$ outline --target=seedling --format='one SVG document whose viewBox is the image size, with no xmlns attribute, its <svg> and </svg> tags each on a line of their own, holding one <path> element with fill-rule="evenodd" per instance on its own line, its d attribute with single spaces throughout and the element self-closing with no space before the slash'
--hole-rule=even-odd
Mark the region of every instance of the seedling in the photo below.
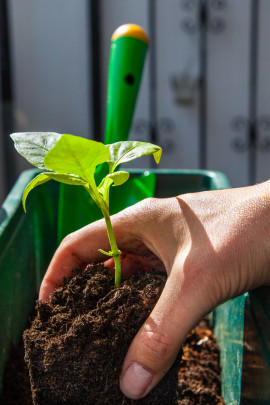
<svg viewBox="0 0 270 405">
<path fill-rule="evenodd" d="M 111 250 L 107 252 L 101 249 L 98 250 L 105 255 L 113 257 L 115 264 L 115 286 L 119 287 L 121 280 L 121 262 L 120 258 L 121 252 L 118 248 L 115 238 L 110 218 L 109 209 L 109 192 L 111 186 L 117 186 L 121 185 L 127 181 L 129 177 L 129 173 L 125 171 L 116 171 L 117 167 L 121 164 L 125 163 L 142 156 L 153 155 L 156 162 L 158 164 L 162 153 L 161 147 L 149 143 L 133 141 L 126 141 L 105 145 L 103 143 L 90 140 L 73 135 L 41 132 L 35 133 L 15 133 L 11 135 L 17 151 L 33 165 L 43 171 L 33 179 L 26 187 L 23 194 L 22 202 L 25 213 L 26 211 L 26 199 L 31 190 L 40 185 L 50 180 L 53 180 L 67 184 L 83 186 L 88 192 L 101 211 L 105 219 Z M 101 180 L 99 185 L 97 186 L 95 178 L 96 170 L 103 174 L 103 170 L 98 169 L 107 162 L 108 166 L 108 173 Z"/>
</svg>

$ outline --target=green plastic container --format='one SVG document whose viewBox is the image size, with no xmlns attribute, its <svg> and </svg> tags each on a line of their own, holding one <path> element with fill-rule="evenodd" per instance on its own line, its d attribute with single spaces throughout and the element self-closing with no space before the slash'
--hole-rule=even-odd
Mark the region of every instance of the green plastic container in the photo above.
<svg viewBox="0 0 270 405">
<path fill-rule="evenodd" d="M 61 221 L 65 221 L 63 212 L 60 205 L 62 200 L 59 196 L 59 183 L 51 181 L 37 188 L 30 194 L 26 214 L 22 210 L 21 199 L 24 188 L 37 173 L 36 169 L 26 171 L 21 175 L 4 203 L 0 212 L 0 315 L 1 319 L 0 340 L 0 349 L 1 357 L 0 368 L 1 382 L 5 364 L 11 343 L 16 343 L 25 327 L 29 315 L 33 307 L 43 275 L 58 244 L 59 234 L 63 233 L 63 224 L 58 224 L 58 211 L 61 211 Z M 221 349 L 222 383 L 223 395 L 227 404 L 240 404 L 241 399 L 243 404 L 268 404 L 270 396 L 267 396 L 270 391 L 269 387 L 269 339 L 270 333 L 269 328 L 265 330 L 265 322 L 269 327 L 270 305 L 267 291 L 263 291 L 239 297 L 224 304 L 215 310 L 212 315 L 212 320 Z M 224 175 L 218 172 L 182 170 L 175 171 L 165 170 L 131 170 L 131 176 L 135 178 L 133 190 L 129 189 L 130 197 L 123 202 L 121 196 L 121 185 L 111 198 L 121 202 L 120 206 L 127 205 L 152 193 L 157 197 L 168 197 L 190 192 L 219 189 L 231 187 Z M 252 356 L 250 347 L 243 343 L 244 335 L 248 332 L 243 320 L 248 318 L 248 326 L 255 333 L 256 347 L 260 353 L 255 354 L 264 362 L 260 369 L 262 375 L 258 382 L 259 388 L 243 379 L 242 384 L 246 384 L 245 392 L 241 389 L 242 371 L 251 364 L 245 360 L 245 353 L 249 349 L 248 356 Z M 149 189 L 138 189 L 136 181 L 140 181 L 140 176 L 146 177 L 150 176 Z M 85 216 L 85 211 L 80 209 L 80 216 Z M 66 216 L 66 222 L 70 222 L 70 216 Z M 71 227 L 76 226 L 76 217 Z M 245 396 L 252 402 L 246 402 Z M 83 221 L 89 221 L 87 216 Z M 143 181 L 144 186 L 148 183 Z M 252 398 L 255 394 L 254 403 Z M 256 377 L 256 367 L 254 371 Z"/>
</svg>

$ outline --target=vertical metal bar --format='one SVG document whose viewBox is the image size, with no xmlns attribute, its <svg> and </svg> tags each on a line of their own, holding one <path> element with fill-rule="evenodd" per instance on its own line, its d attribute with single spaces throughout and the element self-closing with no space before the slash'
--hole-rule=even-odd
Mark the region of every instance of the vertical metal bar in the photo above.
<svg viewBox="0 0 270 405">
<path fill-rule="evenodd" d="M 259 0 L 251 0 L 250 42 L 250 68 L 249 91 L 249 118 L 250 122 L 249 129 L 249 171 L 248 176 L 249 180 L 249 184 L 254 184 L 256 181 L 256 128 L 257 106 L 258 73 L 258 50 L 259 8 Z"/>
<path fill-rule="evenodd" d="M 101 122 L 101 56 L 100 51 L 101 47 L 100 28 L 100 0 L 89 0 L 89 29 L 90 43 L 91 49 L 89 53 L 90 57 L 91 71 L 91 77 L 89 81 L 91 83 L 90 90 L 90 99 L 92 111 L 93 123 L 93 134 L 90 134 L 90 138 L 91 138 L 97 141 L 103 141 L 102 127 Z"/>
<path fill-rule="evenodd" d="M 149 74 L 150 74 L 149 81 L 149 110 L 150 118 L 149 116 L 150 126 L 150 142 L 156 144 L 158 143 L 158 138 L 156 125 L 157 121 L 157 73 L 156 68 L 157 64 L 156 51 L 156 5 L 155 0 L 148 0 L 148 11 L 149 33 L 150 44 L 149 53 L 149 61 L 150 65 Z"/>
<path fill-rule="evenodd" d="M 199 103 L 199 166 L 201 169 L 205 169 L 207 165 L 207 103 L 207 29 L 208 17 L 207 0 L 200 0 L 199 9 L 200 34 L 199 41 L 199 58 L 200 80 Z"/>
<path fill-rule="evenodd" d="M 0 56 L 1 60 L 0 65 L 0 71 L 1 77 L 0 81 L 1 85 L 1 108 L 3 139 L 3 159 L 5 188 L 8 192 L 15 180 L 15 166 L 12 141 L 9 136 L 13 129 L 13 116 L 12 109 L 13 93 L 12 88 L 11 65 L 10 51 L 9 30 L 7 0 L 0 0 Z"/>
</svg>

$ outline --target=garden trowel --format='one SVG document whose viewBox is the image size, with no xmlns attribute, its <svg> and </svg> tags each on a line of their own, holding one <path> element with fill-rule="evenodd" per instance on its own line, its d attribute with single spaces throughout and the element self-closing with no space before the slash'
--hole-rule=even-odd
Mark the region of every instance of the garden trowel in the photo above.
<svg viewBox="0 0 270 405">
<path fill-rule="evenodd" d="M 131 125 L 144 65 L 145 58 L 148 46 L 148 38 L 145 32 L 140 26 L 132 24 L 125 24 L 117 29 L 112 36 L 109 61 L 107 95 L 106 127 L 104 143 L 109 144 L 120 141 L 126 141 L 128 137 Z M 100 210 L 90 198 L 88 193 L 83 188 L 60 184 L 58 223 L 58 242 L 60 243 L 63 237 L 87 224 L 82 218 L 88 218 L 88 223 L 94 222 L 102 217 Z M 126 183 L 116 188 L 111 188 L 110 203 L 110 215 L 118 212 L 128 206 L 148 197 L 153 196 L 155 187 L 155 174 L 145 174 L 131 179 Z M 100 178 L 106 175 L 107 165 L 103 164 L 97 168 L 96 179 L 98 184 Z"/>
</svg>

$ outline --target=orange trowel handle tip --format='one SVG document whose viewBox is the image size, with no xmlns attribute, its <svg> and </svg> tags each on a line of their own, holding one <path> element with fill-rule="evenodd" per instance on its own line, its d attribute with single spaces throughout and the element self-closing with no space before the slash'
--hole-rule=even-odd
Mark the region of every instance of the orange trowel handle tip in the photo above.
<svg viewBox="0 0 270 405">
<path fill-rule="evenodd" d="M 147 44 L 149 44 L 149 40 L 147 35 L 143 28 L 138 25 L 134 24 L 124 24 L 116 29 L 113 34 L 111 40 L 114 41 L 121 37 L 132 37 L 141 40 Z"/>
</svg>

